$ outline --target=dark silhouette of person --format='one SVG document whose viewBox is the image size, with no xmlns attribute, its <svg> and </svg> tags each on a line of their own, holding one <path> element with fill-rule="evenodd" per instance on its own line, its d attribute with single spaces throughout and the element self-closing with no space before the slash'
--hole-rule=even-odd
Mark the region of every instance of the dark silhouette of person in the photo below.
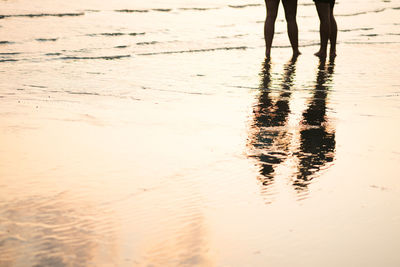
<svg viewBox="0 0 400 267">
<path fill-rule="evenodd" d="M 321 58 L 318 68 L 315 88 L 313 96 L 308 105 L 308 107 L 303 114 L 302 129 L 300 132 L 300 147 L 298 155 L 297 155 L 299 159 L 297 176 L 293 184 L 296 190 L 301 191 L 305 190 L 310 182 L 323 167 L 334 160 L 335 146 L 335 133 L 334 129 L 330 129 L 329 121 L 327 117 L 326 106 L 327 98 L 329 91 L 329 83 L 332 77 L 334 69 L 334 61 L 330 62 L 328 68 L 325 67 L 325 60 Z"/>
<path fill-rule="evenodd" d="M 297 11 L 297 0 L 282 0 L 283 5 L 287 24 L 287 30 L 289 38 L 292 47 L 293 53 L 294 58 L 300 54 L 301 54 L 298 48 L 298 28 L 296 19 Z M 271 48 L 275 30 L 275 22 L 277 17 L 280 0 L 265 0 L 266 6 L 266 18 L 264 26 L 264 36 L 265 40 L 266 48 L 265 54 L 266 58 L 270 58 Z"/>
<path fill-rule="evenodd" d="M 258 101 L 253 110 L 254 118 L 250 140 L 250 145 L 252 152 L 251 157 L 256 158 L 260 167 L 259 171 L 261 175 L 260 179 L 263 185 L 267 187 L 273 183 L 274 179 L 274 169 L 287 158 L 291 139 L 286 126 L 290 111 L 289 102 L 291 95 L 291 88 L 293 84 L 293 77 L 295 73 L 295 64 L 298 57 L 293 57 L 291 61 L 285 65 L 283 79 L 278 95 L 273 95 L 271 84 L 271 65 L 268 59 L 265 60 L 260 75 L 261 76 L 260 93 Z"/>
<path fill-rule="evenodd" d="M 327 55 L 327 51 L 328 39 L 330 43 L 330 58 L 336 57 L 336 51 L 337 33 L 338 29 L 337 28 L 337 24 L 334 16 L 334 12 L 335 0 L 314 0 L 320 22 L 320 47 L 319 51 L 313 54 L 324 59 Z"/>
</svg>

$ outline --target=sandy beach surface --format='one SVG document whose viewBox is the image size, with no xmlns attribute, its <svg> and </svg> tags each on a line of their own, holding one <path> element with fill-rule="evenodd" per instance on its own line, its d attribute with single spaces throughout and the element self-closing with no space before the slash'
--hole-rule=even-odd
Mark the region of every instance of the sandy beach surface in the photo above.
<svg viewBox="0 0 400 267">
<path fill-rule="evenodd" d="M 319 49 L 319 21 L 312 1 L 299 0 L 298 19 L 301 56 L 292 61 L 282 8 L 277 22 L 271 62 L 265 62 L 263 31 L 265 9 L 263 1 L 159 1 L 89 1 L 9 0 L 0 3 L 0 266 L 241 266 L 380 266 L 391 267 L 400 266 L 400 82 L 399 78 L 400 46 L 400 0 L 375 1 L 371 0 L 339 1 L 334 9 L 339 28 L 337 59 L 322 61 L 312 55 Z"/>
</svg>

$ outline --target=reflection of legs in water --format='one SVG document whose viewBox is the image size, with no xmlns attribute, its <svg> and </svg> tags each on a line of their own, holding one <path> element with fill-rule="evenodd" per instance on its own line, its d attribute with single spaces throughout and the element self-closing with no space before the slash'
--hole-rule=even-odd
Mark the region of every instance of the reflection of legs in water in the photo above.
<svg viewBox="0 0 400 267">
<path fill-rule="evenodd" d="M 305 189 L 309 183 L 313 179 L 313 175 L 319 171 L 326 164 L 333 161 L 335 149 L 335 132 L 329 129 L 329 125 L 326 116 L 326 104 L 329 87 L 328 87 L 327 83 L 333 73 L 333 63 L 329 65 L 328 70 L 325 70 L 325 61 L 321 60 L 318 71 L 314 93 L 312 100 L 311 100 L 307 109 L 303 114 L 303 120 L 304 128 L 300 133 L 300 145 L 299 158 L 298 175 L 293 185 L 299 190 Z"/>
<path fill-rule="evenodd" d="M 277 96 L 272 96 L 270 85 L 271 81 L 270 70 L 271 66 L 267 59 L 262 67 L 261 78 L 260 95 L 257 103 L 254 108 L 254 114 L 253 133 L 250 143 L 253 151 L 252 156 L 258 160 L 260 167 L 261 180 L 264 186 L 268 186 L 272 184 L 274 179 L 274 172 L 277 166 L 286 159 L 288 152 L 290 139 L 286 127 L 288 115 L 290 113 L 289 102 L 291 94 L 290 90 L 293 84 L 293 78 L 295 71 L 295 66 L 296 58 L 295 58 L 285 65 L 285 72 L 282 85 L 282 92 Z"/>
<path fill-rule="evenodd" d="M 260 95 L 257 103 L 254 108 L 254 123 L 253 125 L 254 135 L 251 142 L 252 147 L 255 151 L 254 156 L 258 161 L 260 165 L 260 169 L 259 171 L 261 175 L 260 180 L 264 186 L 272 185 L 274 177 L 274 165 L 279 164 L 282 160 L 276 155 L 271 155 L 271 148 L 274 144 L 274 141 L 279 133 L 270 128 L 278 122 L 273 120 L 273 116 L 270 115 L 274 113 L 275 106 L 273 100 L 270 95 L 271 75 L 270 73 L 271 65 L 267 57 L 262 68 L 261 76 Z"/>
<path fill-rule="evenodd" d="M 337 30 L 337 26 L 336 21 L 333 14 L 334 4 L 332 3 L 317 1 L 315 3 L 319 18 L 320 22 L 320 49 L 315 55 L 322 58 L 325 58 L 327 54 L 327 50 L 328 40 L 330 41 L 330 57 L 332 58 L 336 56 L 336 50 Z"/>
<path fill-rule="evenodd" d="M 293 184 L 296 190 L 302 190 L 306 189 L 311 180 L 315 177 L 312 176 L 317 173 L 323 166 L 333 161 L 334 160 L 335 142 L 335 133 L 329 133 L 325 127 L 321 127 L 319 128 L 311 128 L 301 131 L 301 145 L 300 149 L 301 151 L 299 163 L 299 172 L 296 179 Z"/>
</svg>

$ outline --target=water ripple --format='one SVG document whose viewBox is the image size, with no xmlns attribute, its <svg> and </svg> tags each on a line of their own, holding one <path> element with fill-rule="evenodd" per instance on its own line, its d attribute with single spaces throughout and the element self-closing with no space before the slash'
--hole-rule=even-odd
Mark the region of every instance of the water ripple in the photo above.
<svg viewBox="0 0 400 267">
<path fill-rule="evenodd" d="M 102 215 L 110 215 L 107 211 L 101 210 L 82 201 L 68 199 L 68 194 L 58 194 L 50 197 L 31 197 L 24 200 L 15 200 L 0 204 L 1 225 L 0 230 L 0 244 L 2 248 L 0 252 L 0 263 L 10 266 L 14 261 L 28 262 L 30 266 L 88 266 L 97 252 L 98 246 L 107 245 L 107 238 L 114 238 L 114 227 L 107 216 L 103 217 Z"/>
<path fill-rule="evenodd" d="M 71 17 L 82 16 L 86 14 L 84 12 L 80 12 L 78 13 L 52 13 L 54 14 L 48 13 L 30 14 L 22 14 L 4 15 L 0 15 L 0 18 L 4 18 L 23 17 L 33 18 L 42 17 Z"/>
<path fill-rule="evenodd" d="M 69 56 L 61 57 L 58 59 L 65 60 L 96 60 L 100 59 L 105 60 L 114 60 L 118 59 L 127 58 L 131 57 L 131 55 L 117 55 L 113 56 L 92 56 L 94 57 L 84 56 L 80 57 L 78 56 Z"/>
<path fill-rule="evenodd" d="M 263 6 L 260 4 L 247 4 L 243 5 L 227 5 L 231 8 L 243 8 L 250 7 L 254 7 Z"/>
<path fill-rule="evenodd" d="M 98 33 L 86 34 L 86 36 L 92 36 L 90 37 L 97 36 L 104 36 L 108 37 L 123 36 L 129 35 L 130 36 L 144 35 L 147 33 L 143 32 L 133 32 L 129 33 L 115 32 L 106 33 L 108 32 L 104 33 Z"/>
<path fill-rule="evenodd" d="M 0 41 L 0 45 L 12 44 L 15 42 L 7 41 Z"/>
<path fill-rule="evenodd" d="M 115 12 L 128 13 L 145 13 L 150 11 L 148 10 L 144 10 L 128 9 L 122 9 L 120 10 L 114 10 Z"/>
<path fill-rule="evenodd" d="M 44 42 L 54 42 L 58 40 L 58 38 L 38 38 L 34 40 L 37 40 L 35 41 Z"/>
<path fill-rule="evenodd" d="M 160 52 L 146 53 L 142 53 L 136 54 L 141 56 L 150 55 L 169 54 L 186 53 L 208 52 L 212 51 L 225 50 L 244 50 L 248 48 L 249 47 L 244 46 L 241 46 L 237 47 L 221 47 L 217 48 L 199 49 L 182 50 L 178 51 L 166 51 Z"/>
</svg>

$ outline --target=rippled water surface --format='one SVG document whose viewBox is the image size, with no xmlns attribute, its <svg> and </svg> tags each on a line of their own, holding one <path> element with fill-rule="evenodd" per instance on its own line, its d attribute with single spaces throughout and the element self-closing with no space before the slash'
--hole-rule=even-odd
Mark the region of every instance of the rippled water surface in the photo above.
<svg viewBox="0 0 400 267">
<path fill-rule="evenodd" d="M 315 266 L 400 266 L 400 183 L 399 178 L 400 146 L 400 83 L 399 79 L 400 45 L 400 0 L 369 0 L 339 1 L 334 9 L 339 28 L 337 58 L 333 61 L 321 61 L 312 55 L 318 48 L 318 18 L 312 1 L 299 0 L 298 14 L 299 36 L 302 55 L 292 60 L 282 9 L 277 20 L 271 62 L 264 62 L 263 26 L 265 14 L 264 1 L 157 1 L 50 1 L 2 0 L 0 7 L 0 266 Z"/>
</svg>

